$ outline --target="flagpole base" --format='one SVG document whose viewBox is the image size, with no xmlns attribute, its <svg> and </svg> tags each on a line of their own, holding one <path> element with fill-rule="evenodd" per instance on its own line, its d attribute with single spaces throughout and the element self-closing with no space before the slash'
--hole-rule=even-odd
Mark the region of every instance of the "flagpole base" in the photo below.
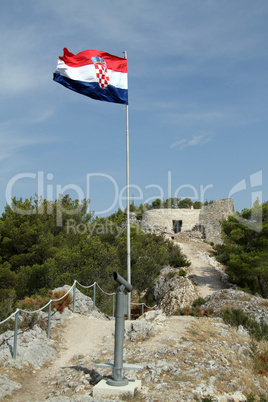
<svg viewBox="0 0 268 402">
<path fill-rule="evenodd" d="M 107 384 L 111 386 L 124 386 L 128 385 L 128 379 L 125 377 L 119 380 L 116 380 L 112 378 L 107 380 Z"/>
</svg>

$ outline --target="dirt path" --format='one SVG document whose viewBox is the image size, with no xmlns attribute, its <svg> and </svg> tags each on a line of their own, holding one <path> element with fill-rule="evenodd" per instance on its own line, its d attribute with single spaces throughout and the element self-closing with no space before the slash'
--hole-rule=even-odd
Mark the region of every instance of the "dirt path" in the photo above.
<svg viewBox="0 0 268 402">
<path fill-rule="evenodd" d="M 46 367 L 24 376 L 22 387 L 10 400 L 16 402 L 40 402 L 45 400 L 47 396 L 55 387 L 51 384 L 51 380 L 59 371 L 68 366 L 72 366 L 74 357 L 79 355 L 90 356 L 92 353 L 102 349 L 109 336 L 111 342 L 113 342 L 113 335 L 115 323 L 114 320 L 104 320 L 92 317 L 75 314 L 70 317 L 61 328 L 60 337 L 60 349 L 58 352 L 58 358 Z M 106 338 L 104 343 L 104 337 Z"/>
<path fill-rule="evenodd" d="M 208 262 L 206 260 L 212 248 L 210 245 L 200 241 L 189 241 L 181 239 L 175 242 L 181 247 L 183 253 L 187 256 L 187 259 L 191 262 L 190 271 L 191 276 L 194 283 L 196 283 L 198 292 L 200 297 L 204 298 L 218 290 L 226 288 L 226 284 L 222 281 L 220 273 Z"/>
<path fill-rule="evenodd" d="M 55 389 L 55 384 L 53 384 L 53 380 L 60 371 L 67 367 L 74 367 L 74 360 L 77 356 L 82 355 L 90 358 L 91 354 L 96 351 L 100 353 L 107 348 L 113 348 L 114 342 L 114 337 L 113 337 L 115 322 L 114 320 L 108 321 L 76 314 L 69 318 L 62 328 L 61 337 L 61 344 L 65 345 L 59 352 L 59 358 L 51 363 L 46 367 L 32 373 L 24 374 L 24 378 L 22 384 L 22 388 L 14 393 L 8 400 L 15 402 L 42 402 L 46 400 L 48 395 Z M 157 334 L 153 337 L 143 342 L 143 347 L 157 350 L 163 341 L 163 337 L 169 337 L 172 333 L 172 338 L 179 340 L 186 330 L 189 329 L 194 322 L 195 318 L 186 316 L 176 316 L 171 317 L 157 328 Z M 88 364 L 88 369 L 94 369 L 94 362 Z M 130 325 L 130 321 L 126 321 L 125 325 L 126 329 Z M 67 387 L 68 380 L 65 379 Z"/>
<path fill-rule="evenodd" d="M 110 336 L 111 339 L 114 332 L 115 323 L 114 320 L 101 320 L 90 316 L 86 317 L 78 314 L 71 316 L 63 331 L 62 335 L 64 340 L 65 348 L 61 352 L 59 358 L 53 365 L 53 370 L 57 371 L 59 369 L 69 364 L 74 355 L 89 355 L 104 345 L 104 337 Z"/>
</svg>

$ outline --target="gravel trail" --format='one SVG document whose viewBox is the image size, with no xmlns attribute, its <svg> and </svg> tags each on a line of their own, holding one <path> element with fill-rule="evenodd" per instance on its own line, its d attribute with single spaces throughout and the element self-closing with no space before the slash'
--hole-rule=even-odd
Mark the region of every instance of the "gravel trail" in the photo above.
<svg viewBox="0 0 268 402">
<path fill-rule="evenodd" d="M 219 290 L 224 289 L 228 287 L 226 283 L 222 279 L 222 272 L 219 270 L 220 264 L 216 262 L 214 258 L 209 257 L 209 253 L 211 252 L 212 248 L 211 246 L 203 242 L 199 241 L 193 241 L 179 240 L 175 242 L 181 247 L 182 251 L 187 257 L 187 259 L 191 262 L 190 271 L 191 276 L 194 283 L 198 286 L 197 289 L 200 297 L 204 298 L 210 295 Z"/>
</svg>

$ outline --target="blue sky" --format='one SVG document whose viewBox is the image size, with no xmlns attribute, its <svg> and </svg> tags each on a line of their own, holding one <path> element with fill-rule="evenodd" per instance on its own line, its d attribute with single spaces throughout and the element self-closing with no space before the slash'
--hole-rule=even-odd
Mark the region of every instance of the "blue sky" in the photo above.
<svg viewBox="0 0 268 402">
<path fill-rule="evenodd" d="M 7 0 L 1 2 L 0 25 L 1 56 L 0 61 L 0 213 L 13 196 L 25 198 L 38 194 L 49 199 L 68 193 L 72 198 L 91 197 L 91 209 L 98 216 L 107 215 L 125 206 L 126 164 L 126 112 L 121 105 L 95 101 L 68 90 L 51 80 L 64 46 L 74 53 L 89 49 L 98 49 L 121 57 L 126 49 L 128 56 L 130 158 L 130 199 L 137 204 L 172 196 L 186 197 L 202 201 L 233 197 L 236 211 L 250 207 L 257 196 L 263 201 L 267 201 L 268 95 L 268 2 L 264 0 L 160 0 L 67 0 L 63 2 L 27 0 Z"/>
</svg>

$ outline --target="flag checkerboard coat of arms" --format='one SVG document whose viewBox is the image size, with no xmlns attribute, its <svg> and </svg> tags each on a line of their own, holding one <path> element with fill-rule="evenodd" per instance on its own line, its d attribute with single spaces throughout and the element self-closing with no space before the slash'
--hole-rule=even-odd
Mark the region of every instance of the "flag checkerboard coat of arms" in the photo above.
<svg viewBox="0 0 268 402">
<path fill-rule="evenodd" d="M 98 56 L 91 58 L 94 64 L 95 68 L 96 75 L 98 79 L 99 86 L 103 89 L 107 88 L 110 80 L 107 72 L 107 66 L 105 60 Z"/>
</svg>

